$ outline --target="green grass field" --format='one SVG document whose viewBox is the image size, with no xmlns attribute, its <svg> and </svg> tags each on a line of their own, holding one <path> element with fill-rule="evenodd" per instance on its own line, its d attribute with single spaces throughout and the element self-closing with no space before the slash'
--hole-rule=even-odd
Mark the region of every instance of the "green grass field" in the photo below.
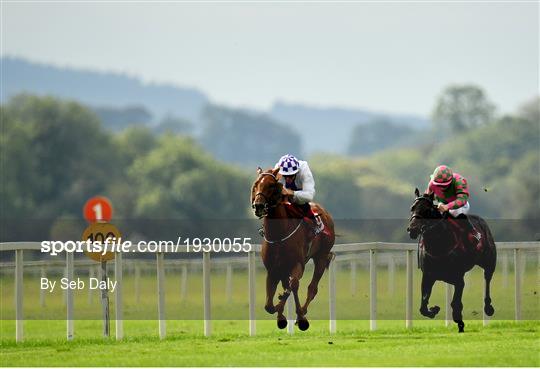
<svg viewBox="0 0 540 369">
<path fill-rule="evenodd" d="M 414 271 L 414 328 L 407 331 L 404 326 L 405 302 L 404 268 L 396 268 L 393 289 L 386 267 L 380 267 L 378 273 L 378 331 L 369 332 L 369 275 L 367 269 L 358 266 L 355 290 L 348 265 L 344 262 L 337 270 L 337 334 L 328 334 L 328 281 L 326 276 L 322 279 L 318 295 L 308 315 L 312 327 L 306 332 L 297 331 L 291 336 L 276 328 L 274 318 L 263 311 L 264 297 L 264 272 L 260 267 L 257 272 L 257 336 L 248 337 L 247 277 L 244 269 L 235 270 L 230 297 L 226 295 L 225 271 L 215 265 L 212 274 L 212 337 L 203 337 L 202 308 L 202 280 L 199 270 L 190 270 L 183 297 L 181 293 L 180 273 L 173 268 L 166 273 L 166 292 L 167 338 L 159 341 L 157 317 L 157 302 L 155 268 L 144 270 L 140 283 L 140 301 L 136 300 L 134 276 L 127 270 L 124 277 L 124 324 L 125 340 L 103 339 L 98 292 L 79 291 L 75 292 L 75 339 L 70 342 L 66 342 L 65 306 L 61 290 L 46 295 L 44 308 L 39 303 L 39 274 L 25 269 L 24 284 L 24 342 L 15 343 L 15 331 L 12 275 L 4 272 L 0 279 L 0 305 L 2 318 L 0 322 L 1 366 L 540 366 L 539 279 L 537 261 L 527 264 L 523 282 L 523 322 L 513 322 L 514 306 L 513 270 L 509 274 L 506 284 L 500 272 L 495 274 L 492 292 L 495 315 L 487 327 L 482 327 L 482 271 L 476 267 L 468 278 L 464 298 L 465 334 L 458 334 L 456 324 L 444 325 L 444 284 L 437 283 L 430 303 L 441 306 L 441 312 L 433 322 L 418 314 L 420 271 Z M 301 297 L 305 296 L 305 288 L 311 276 L 309 267 L 301 285 Z M 86 278 L 89 271 L 77 268 L 76 277 Z M 111 293 L 111 317 L 114 317 L 114 295 Z M 61 278 L 60 270 L 50 270 L 49 274 Z M 114 320 L 111 329 L 114 336 Z"/>
<path fill-rule="evenodd" d="M 538 322 L 493 322 L 485 328 L 478 321 L 468 324 L 466 333 L 458 334 L 454 326 L 447 328 L 440 322 L 415 322 L 416 328 L 407 331 L 399 322 L 380 322 L 380 329 L 369 333 L 366 321 L 338 321 L 338 334 L 332 335 L 327 333 L 327 321 L 314 321 L 308 332 L 296 332 L 292 336 L 276 329 L 272 321 L 259 322 L 257 337 L 249 337 L 246 332 L 247 321 L 214 321 L 214 334 L 208 338 L 202 336 L 202 323 L 197 321 L 168 321 L 168 339 L 158 340 L 156 333 L 157 322 L 147 321 L 125 321 L 127 339 L 120 342 L 110 339 L 99 338 L 101 326 L 99 321 L 87 321 L 77 322 L 78 337 L 70 343 L 59 337 L 53 338 L 47 333 L 63 331 L 65 324 L 61 321 L 30 321 L 24 326 L 29 332 L 34 331 L 24 343 L 16 344 L 12 338 L 2 338 L 1 366 L 355 366 L 540 366 L 540 339 Z M 4 322 L 2 332 L 13 334 L 13 324 Z"/>
</svg>

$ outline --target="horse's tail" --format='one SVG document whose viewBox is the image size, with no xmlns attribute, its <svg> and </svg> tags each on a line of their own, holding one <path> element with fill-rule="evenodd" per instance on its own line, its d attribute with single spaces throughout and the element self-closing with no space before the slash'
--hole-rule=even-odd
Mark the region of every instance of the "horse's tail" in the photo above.
<svg viewBox="0 0 540 369">
<path fill-rule="evenodd" d="M 473 215 L 469 215 L 470 219 L 472 223 L 481 233 L 484 240 L 483 250 L 483 254 L 485 258 L 483 264 L 487 265 L 485 266 L 491 265 L 493 269 L 495 268 L 497 255 L 496 245 L 492 233 L 488 224 L 484 219 L 479 216 Z"/>
<path fill-rule="evenodd" d="M 482 217 L 475 215 L 471 215 L 467 216 L 469 217 L 473 225 L 478 228 L 478 230 L 482 233 L 485 238 L 486 241 L 495 248 L 495 241 L 489 226 L 486 221 Z"/>
<path fill-rule="evenodd" d="M 326 265 L 325 268 L 328 269 L 331 262 L 335 259 L 336 255 L 335 253 L 331 252 L 329 252 Z"/>
</svg>

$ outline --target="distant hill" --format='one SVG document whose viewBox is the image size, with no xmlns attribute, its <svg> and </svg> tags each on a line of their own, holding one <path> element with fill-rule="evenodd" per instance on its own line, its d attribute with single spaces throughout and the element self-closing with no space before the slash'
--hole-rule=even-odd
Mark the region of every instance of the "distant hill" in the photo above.
<svg viewBox="0 0 540 369">
<path fill-rule="evenodd" d="M 143 106 L 148 109 L 156 121 L 166 115 L 172 115 L 184 118 L 192 121 L 196 121 L 202 108 L 207 104 L 208 100 L 205 94 L 196 89 L 163 84 L 145 84 L 136 78 L 114 73 L 106 73 L 79 69 L 63 68 L 30 62 L 22 59 L 9 57 L 1 57 L 1 64 L 3 79 L 2 91 L 4 100 L 13 95 L 23 92 L 42 95 L 48 94 L 63 98 L 77 100 L 91 106 L 114 107 Z"/>
<path fill-rule="evenodd" d="M 116 73 L 103 72 L 46 65 L 12 57 L 1 57 L 0 61 L 3 75 L 2 96 L 3 102 L 11 96 L 24 92 L 40 95 L 51 95 L 61 98 L 80 101 L 94 110 L 100 117 L 107 129 L 120 130 L 131 124 L 157 125 L 164 120 L 185 120 L 192 123 L 191 135 L 198 136 L 202 135 L 201 114 L 203 109 L 211 103 L 205 93 L 193 88 L 181 87 L 170 84 L 146 84 L 137 78 Z M 266 115 L 287 127 L 291 125 L 300 135 L 302 151 L 308 155 L 319 151 L 346 154 L 354 127 L 360 124 L 372 123 L 379 120 L 385 120 L 397 125 L 417 129 L 428 126 L 428 121 L 423 117 L 376 113 L 364 110 L 331 107 L 325 108 L 315 106 L 295 104 L 277 101 L 268 112 L 246 111 L 255 114 Z"/>
<path fill-rule="evenodd" d="M 331 107 L 327 108 L 281 102 L 276 102 L 271 109 L 270 115 L 281 121 L 291 123 L 297 131 L 301 132 L 304 150 L 309 153 L 320 151 L 329 152 L 346 153 L 350 140 L 351 133 L 357 125 L 371 123 L 377 121 L 385 121 L 415 129 L 421 129 L 429 126 L 429 121 L 419 116 L 383 114 L 363 110 Z"/>
</svg>

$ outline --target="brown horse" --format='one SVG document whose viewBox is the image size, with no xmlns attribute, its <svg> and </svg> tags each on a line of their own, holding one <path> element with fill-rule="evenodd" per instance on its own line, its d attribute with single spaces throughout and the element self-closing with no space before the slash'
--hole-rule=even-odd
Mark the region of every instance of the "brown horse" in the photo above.
<svg viewBox="0 0 540 369">
<path fill-rule="evenodd" d="M 330 214 L 319 205 L 314 203 L 310 204 L 314 212 L 319 214 L 325 226 L 325 231 L 312 238 L 312 228 L 287 200 L 287 196 L 282 195 L 283 186 L 279 181 L 278 169 L 270 169 L 264 172 L 258 167 L 258 177 L 252 186 L 251 201 L 255 214 L 259 218 L 263 218 L 264 240 L 262 244 L 261 256 L 267 272 L 266 285 L 266 299 L 265 310 L 271 314 L 277 312 L 277 324 L 280 329 L 287 327 L 287 320 L 283 313 L 285 303 L 291 292 L 294 296 L 297 318 L 296 323 L 301 331 L 309 329 L 309 323 L 305 316 L 309 305 L 317 293 L 319 281 L 334 255 L 331 251 L 335 241 L 334 224 Z M 309 259 L 313 259 L 314 265 L 314 272 L 311 282 L 308 287 L 306 301 L 302 307 L 298 295 L 299 282 L 303 275 L 306 263 Z M 279 296 L 279 303 L 275 306 L 273 301 L 277 286 L 280 280 L 285 291 Z"/>
</svg>

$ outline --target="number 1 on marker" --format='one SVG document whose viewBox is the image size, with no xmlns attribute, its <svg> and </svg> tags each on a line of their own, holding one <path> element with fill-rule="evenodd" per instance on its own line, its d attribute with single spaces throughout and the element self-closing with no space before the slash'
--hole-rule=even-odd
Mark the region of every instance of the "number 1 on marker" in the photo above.
<svg viewBox="0 0 540 369">
<path fill-rule="evenodd" d="M 101 203 L 98 203 L 92 207 L 93 211 L 94 209 L 95 219 L 99 221 L 102 220 L 103 220 L 102 211 L 102 207 Z"/>
</svg>

